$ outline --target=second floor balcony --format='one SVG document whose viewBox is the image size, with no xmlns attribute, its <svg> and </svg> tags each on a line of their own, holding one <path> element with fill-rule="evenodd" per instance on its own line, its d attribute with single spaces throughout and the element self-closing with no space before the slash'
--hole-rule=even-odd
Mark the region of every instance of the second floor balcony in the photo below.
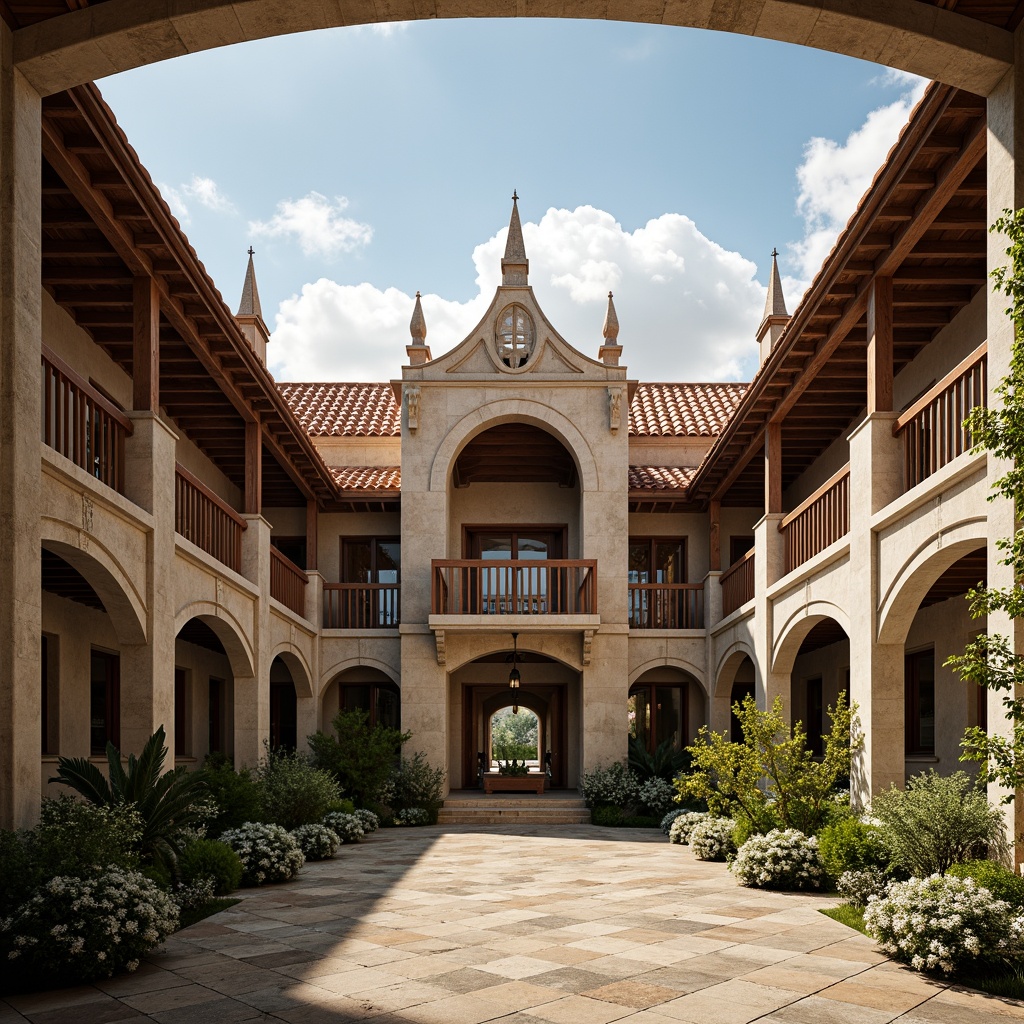
<svg viewBox="0 0 1024 1024">
<path fill-rule="evenodd" d="M 576 616 L 597 614 L 597 593 L 596 560 L 518 560 L 465 559 L 461 560 L 432 560 L 432 615 L 499 615 Z"/>
</svg>

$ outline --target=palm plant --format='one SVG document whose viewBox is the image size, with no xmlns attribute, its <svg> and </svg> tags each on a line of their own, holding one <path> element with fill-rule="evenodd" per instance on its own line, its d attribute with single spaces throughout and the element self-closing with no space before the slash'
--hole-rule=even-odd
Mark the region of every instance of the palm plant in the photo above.
<svg viewBox="0 0 1024 1024">
<path fill-rule="evenodd" d="M 182 767 L 162 772 L 167 753 L 164 729 L 161 725 L 146 743 L 140 756 L 129 754 L 124 766 L 120 751 L 111 743 L 107 743 L 108 777 L 85 758 L 58 758 L 57 775 L 49 780 L 70 787 L 91 803 L 101 806 L 133 805 L 142 819 L 143 831 L 139 843 L 139 853 L 175 875 L 183 828 L 201 823 L 204 811 L 196 798 L 207 788 L 201 778 Z"/>
<path fill-rule="evenodd" d="M 686 750 L 676 750 L 671 739 L 665 739 L 652 753 L 647 750 L 644 744 L 635 737 L 630 736 L 628 743 L 628 767 L 643 781 L 656 777 L 672 782 L 676 775 L 689 769 L 690 757 Z"/>
</svg>

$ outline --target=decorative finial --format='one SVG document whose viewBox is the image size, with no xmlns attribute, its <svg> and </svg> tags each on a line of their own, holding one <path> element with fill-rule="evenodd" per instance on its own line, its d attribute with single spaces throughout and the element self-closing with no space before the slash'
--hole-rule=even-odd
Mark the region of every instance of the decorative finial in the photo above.
<svg viewBox="0 0 1024 1024">
<path fill-rule="evenodd" d="M 603 336 L 607 345 L 616 345 L 619 331 L 619 323 L 613 301 L 613 293 L 609 290 L 608 297 L 608 304 L 603 327 Z"/>
<path fill-rule="evenodd" d="M 248 254 L 250 258 L 254 255 L 254 250 L 251 245 L 250 246 L 247 251 Z"/>
<path fill-rule="evenodd" d="M 425 345 L 425 341 L 427 330 L 424 316 L 421 304 L 421 296 L 419 291 L 416 292 L 414 309 L 410 323 L 410 333 L 413 340 L 413 344 L 421 346 Z"/>
<path fill-rule="evenodd" d="M 773 259 L 777 258 L 779 254 L 777 248 L 773 247 L 773 249 L 771 255 Z"/>
<path fill-rule="evenodd" d="M 516 203 L 518 199 L 517 192 L 516 188 L 515 190 L 514 188 L 513 197 L 513 202 Z"/>
</svg>

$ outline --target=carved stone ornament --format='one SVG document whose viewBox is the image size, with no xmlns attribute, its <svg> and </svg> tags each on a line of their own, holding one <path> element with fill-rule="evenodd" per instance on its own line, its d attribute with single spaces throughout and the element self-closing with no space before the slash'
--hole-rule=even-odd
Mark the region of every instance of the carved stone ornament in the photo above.
<svg viewBox="0 0 1024 1024">
<path fill-rule="evenodd" d="M 618 431 L 621 426 L 623 389 L 620 387 L 608 387 L 609 413 L 609 425 L 610 431 L 614 433 Z"/>
<path fill-rule="evenodd" d="M 94 507 L 93 503 L 89 497 L 82 495 L 82 529 L 88 532 L 92 532 L 94 521 Z"/>
<path fill-rule="evenodd" d="M 594 633 L 594 629 L 588 629 L 583 631 L 582 640 L 582 662 L 583 666 L 590 666 L 592 658 L 592 648 Z"/>
<path fill-rule="evenodd" d="M 437 664 L 442 666 L 446 664 L 446 638 L 444 629 L 439 629 L 435 631 L 435 640 Z"/>
<path fill-rule="evenodd" d="M 532 319 L 526 309 L 518 304 L 514 303 L 505 307 L 498 315 L 495 326 L 495 343 L 498 357 L 509 368 L 518 369 L 526 364 L 535 349 L 535 332 Z"/>
<path fill-rule="evenodd" d="M 407 386 L 404 390 L 404 394 L 406 403 L 408 427 L 411 432 L 415 432 L 418 428 L 420 412 L 421 390 L 418 386 Z"/>
</svg>

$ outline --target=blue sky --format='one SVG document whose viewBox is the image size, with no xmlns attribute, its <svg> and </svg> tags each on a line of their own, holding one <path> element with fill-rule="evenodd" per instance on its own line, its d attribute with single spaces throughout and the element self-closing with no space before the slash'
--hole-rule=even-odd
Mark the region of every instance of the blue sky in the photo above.
<svg viewBox="0 0 1024 1024">
<path fill-rule="evenodd" d="M 497 20 L 411 23 L 389 29 L 350 28 L 278 38 L 192 56 L 108 78 L 99 86 L 231 307 L 238 302 L 248 245 L 254 245 L 264 315 L 274 334 L 268 360 L 278 379 L 381 379 L 396 376 L 404 355 L 412 295 L 420 289 L 435 355 L 459 341 L 478 319 L 493 292 L 513 188 L 518 189 L 534 288 L 543 307 L 569 341 L 595 356 L 608 287 L 614 288 L 627 364 L 640 379 L 746 378 L 756 368 L 753 335 L 761 312 L 771 249 L 778 245 L 792 307 L 904 121 L 921 83 L 863 62 L 784 44 L 704 31 L 600 22 Z"/>
</svg>

